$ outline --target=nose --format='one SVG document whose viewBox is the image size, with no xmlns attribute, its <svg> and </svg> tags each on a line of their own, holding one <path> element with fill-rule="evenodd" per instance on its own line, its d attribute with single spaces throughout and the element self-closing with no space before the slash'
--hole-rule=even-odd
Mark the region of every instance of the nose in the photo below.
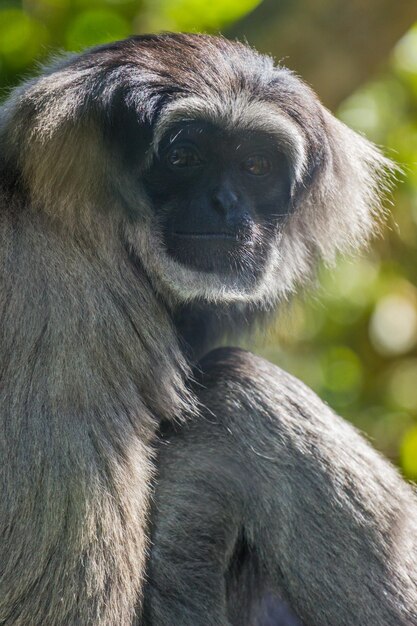
<svg viewBox="0 0 417 626">
<path fill-rule="evenodd" d="M 236 191 L 229 185 L 223 185 L 217 189 L 213 192 L 212 199 L 213 206 L 217 211 L 223 215 L 227 215 L 234 211 L 238 205 L 239 197 Z"/>
</svg>

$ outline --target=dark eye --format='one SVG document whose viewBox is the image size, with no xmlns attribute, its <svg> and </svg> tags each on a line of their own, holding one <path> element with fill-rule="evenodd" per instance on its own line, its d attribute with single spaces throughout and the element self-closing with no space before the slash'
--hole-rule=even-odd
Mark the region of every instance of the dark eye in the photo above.
<svg viewBox="0 0 417 626">
<path fill-rule="evenodd" d="M 167 159 L 168 163 L 171 168 L 182 168 L 195 167 L 200 165 L 202 161 L 198 153 L 194 148 L 190 147 L 174 147 L 168 152 Z"/>
<path fill-rule="evenodd" d="M 245 159 L 242 163 L 242 169 L 246 172 L 254 176 L 264 176 L 270 173 L 272 168 L 272 164 L 268 158 L 262 155 L 252 155 Z"/>
</svg>

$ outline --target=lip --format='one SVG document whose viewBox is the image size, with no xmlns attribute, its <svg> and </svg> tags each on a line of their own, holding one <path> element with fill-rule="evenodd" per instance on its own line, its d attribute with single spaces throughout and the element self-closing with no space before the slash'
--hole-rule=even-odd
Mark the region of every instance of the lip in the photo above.
<svg viewBox="0 0 417 626">
<path fill-rule="evenodd" d="M 247 267 L 249 262 L 253 257 L 253 251 L 256 241 L 249 232 L 235 230 L 201 231 L 194 231 L 170 230 L 165 233 L 164 242 L 167 253 L 182 265 L 204 272 L 235 276 L 242 268 Z"/>
<path fill-rule="evenodd" d="M 236 234 L 229 233 L 225 232 L 177 232 L 179 231 L 171 233 L 175 236 L 179 238 L 207 239 L 215 239 L 219 238 L 228 239 L 236 239 L 238 238 Z"/>
<path fill-rule="evenodd" d="M 248 242 L 249 239 L 247 234 L 239 233 L 221 232 L 172 232 L 172 236 L 181 239 L 204 240 L 226 240 L 233 241 L 241 243 Z"/>
</svg>

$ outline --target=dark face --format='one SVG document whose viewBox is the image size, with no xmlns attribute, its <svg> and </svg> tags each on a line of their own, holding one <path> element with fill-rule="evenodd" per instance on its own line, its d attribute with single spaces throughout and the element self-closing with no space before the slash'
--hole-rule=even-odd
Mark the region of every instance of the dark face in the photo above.
<svg viewBox="0 0 417 626">
<path fill-rule="evenodd" d="M 265 133 L 250 131 L 226 131 L 208 123 L 191 122 L 175 125 L 161 141 L 158 154 L 145 178 L 145 185 L 162 229 L 163 242 L 169 255 L 190 269 L 231 275 L 241 270 L 261 271 L 268 247 L 278 225 L 288 214 L 290 206 L 290 174 L 287 160 L 277 147 L 277 140 Z"/>
</svg>

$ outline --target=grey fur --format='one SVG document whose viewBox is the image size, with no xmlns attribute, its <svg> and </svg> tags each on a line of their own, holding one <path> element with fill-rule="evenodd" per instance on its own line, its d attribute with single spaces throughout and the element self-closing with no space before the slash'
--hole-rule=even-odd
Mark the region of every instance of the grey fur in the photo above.
<svg viewBox="0 0 417 626">
<path fill-rule="evenodd" d="M 180 430 L 168 425 L 160 446 L 158 490 L 154 516 L 153 549 L 146 600 L 147 624 L 193 626 L 253 626 L 261 597 L 266 589 L 286 598 L 307 626 L 415 626 L 417 622 L 417 499 L 414 491 L 382 457 L 374 451 L 354 429 L 335 414 L 302 383 L 266 361 L 240 350 L 227 348 L 214 351 L 202 361 L 198 395 L 205 408 L 204 414 Z"/>
<path fill-rule="evenodd" d="M 129 626 L 140 612 L 147 542 L 148 506 L 158 425 L 162 420 L 179 422 L 198 413 L 199 397 L 190 386 L 190 367 L 183 349 L 183 334 L 196 355 L 215 344 L 231 323 L 242 325 L 271 309 L 310 275 L 320 257 L 330 260 L 338 250 L 357 247 L 371 235 L 390 164 L 373 146 L 334 119 L 299 79 L 243 45 L 205 36 L 165 35 L 134 38 L 56 61 L 40 76 L 17 88 L 0 108 L 0 333 L 1 508 L 0 529 L 0 623 L 4 626 Z M 293 171 L 291 216 L 277 231 L 263 278 L 249 289 L 248 276 L 227 284 L 215 276 L 204 287 L 205 276 L 173 266 L 162 247 L 156 217 L 143 191 L 142 176 L 158 147 L 158 132 L 182 106 L 190 117 L 205 115 L 221 124 L 254 124 L 261 114 L 287 152 Z M 334 536 L 335 550 L 345 537 Z M 369 473 L 369 488 L 372 493 L 374 474 Z M 263 420 L 262 410 L 252 417 Z M 201 97 L 209 108 L 201 110 Z M 361 480 L 368 477 L 368 464 Z"/>
</svg>

